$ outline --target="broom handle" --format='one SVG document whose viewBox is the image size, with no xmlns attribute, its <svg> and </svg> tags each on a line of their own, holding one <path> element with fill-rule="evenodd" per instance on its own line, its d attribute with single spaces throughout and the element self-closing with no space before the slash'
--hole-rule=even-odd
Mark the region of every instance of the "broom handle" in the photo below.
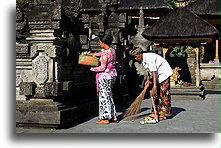
<svg viewBox="0 0 221 148">
<path fill-rule="evenodd" d="M 154 111 L 155 115 L 157 115 L 156 108 L 153 97 L 151 97 L 152 103 L 152 104 Z"/>
</svg>

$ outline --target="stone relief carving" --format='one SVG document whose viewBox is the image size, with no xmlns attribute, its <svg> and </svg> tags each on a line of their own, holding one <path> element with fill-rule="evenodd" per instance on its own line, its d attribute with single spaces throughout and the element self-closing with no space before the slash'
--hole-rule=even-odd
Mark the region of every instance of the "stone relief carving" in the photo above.
<svg viewBox="0 0 221 148">
<path fill-rule="evenodd" d="M 16 47 L 16 54 L 22 53 L 20 54 L 24 53 L 22 54 L 28 54 L 29 52 L 28 48 L 29 50 L 29 45 L 27 44 L 17 44 Z"/>
<path fill-rule="evenodd" d="M 16 87 L 19 87 L 21 83 L 22 81 L 23 83 L 23 80 L 21 76 L 22 75 L 16 75 Z"/>
<path fill-rule="evenodd" d="M 51 10 L 52 8 L 51 12 L 52 14 L 51 15 L 51 19 L 54 20 L 60 20 L 61 18 L 61 6 L 52 5 Z"/>
<path fill-rule="evenodd" d="M 75 16 L 75 17 L 79 14 L 81 6 L 81 0 L 63 0 L 62 3 L 62 5 L 66 15 L 69 16 Z"/>
<path fill-rule="evenodd" d="M 16 21 L 22 21 L 22 10 L 18 7 L 16 7 Z"/>
<path fill-rule="evenodd" d="M 50 83 L 46 83 L 44 86 L 46 96 L 58 96 L 62 94 L 62 87 L 63 87 L 62 83 L 58 82 L 60 83 L 56 82 L 48 82 Z"/>
<path fill-rule="evenodd" d="M 16 72 L 16 87 L 19 87 L 22 82 L 27 82 L 31 79 L 29 78 L 28 77 L 28 71 L 23 70 L 23 71 Z"/>
<path fill-rule="evenodd" d="M 42 48 L 45 48 L 45 51 L 49 57 L 53 57 L 53 58 L 57 57 L 61 54 L 62 48 L 59 46 L 57 45 L 53 46 L 55 45 L 51 46 L 46 46 Z"/>
<path fill-rule="evenodd" d="M 34 93 L 35 84 L 32 82 L 22 82 L 20 85 L 20 95 L 32 96 Z"/>
<path fill-rule="evenodd" d="M 35 97 L 40 98 L 44 98 L 45 96 L 45 91 L 44 87 L 37 87 L 35 90 Z"/>
<path fill-rule="evenodd" d="M 33 62 L 33 72 L 35 81 L 40 84 L 44 84 L 48 79 L 48 57 L 46 56 L 38 56 Z"/>
</svg>

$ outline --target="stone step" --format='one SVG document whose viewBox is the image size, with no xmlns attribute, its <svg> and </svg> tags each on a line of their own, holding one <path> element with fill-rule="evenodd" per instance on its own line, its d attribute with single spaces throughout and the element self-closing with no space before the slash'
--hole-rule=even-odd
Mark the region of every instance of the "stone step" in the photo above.
<svg viewBox="0 0 221 148">
<path fill-rule="evenodd" d="M 201 85 L 200 87 L 192 86 L 187 87 L 181 86 L 183 87 L 171 87 L 171 98 L 174 99 L 180 99 L 184 100 L 182 99 L 187 100 L 185 99 L 191 100 L 195 100 L 195 99 L 199 100 L 199 99 L 201 100 L 205 98 L 204 88 Z"/>
<path fill-rule="evenodd" d="M 65 105 L 54 101 L 50 101 L 50 99 L 40 99 L 36 100 L 35 99 L 31 100 L 17 100 L 16 103 L 16 126 L 27 127 L 41 127 L 56 128 L 64 126 L 68 126 L 72 124 L 75 124 L 76 120 L 84 116 L 90 115 L 96 111 L 97 111 L 98 107 L 98 102 L 96 101 L 87 102 L 87 103 L 75 106 Z"/>
<path fill-rule="evenodd" d="M 171 95 L 171 100 L 203 100 L 206 98 L 204 96 L 196 95 Z"/>
<path fill-rule="evenodd" d="M 202 82 L 204 86 L 205 89 L 210 90 L 220 90 L 220 81 L 218 80 L 216 81 L 204 81 Z"/>
<path fill-rule="evenodd" d="M 195 91 L 185 92 L 181 91 L 183 92 L 179 91 L 172 91 L 171 89 L 171 95 L 203 95 L 204 93 L 204 91 Z"/>
</svg>

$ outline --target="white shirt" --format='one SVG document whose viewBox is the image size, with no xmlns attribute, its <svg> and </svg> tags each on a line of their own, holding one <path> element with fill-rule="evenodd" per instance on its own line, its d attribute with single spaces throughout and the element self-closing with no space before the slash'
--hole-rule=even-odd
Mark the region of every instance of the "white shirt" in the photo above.
<svg viewBox="0 0 221 148">
<path fill-rule="evenodd" d="M 157 54 L 153 53 L 143 53 L 143 59 L 142 63 L 144 67 L 145 68 L 149 71 L 151 72 L 156 71 L 157 73 L 157 78 L 159 83 L 163 82 L 165 80 L 170 76 L 173 74 L 172 70 L 169 64 L 164 58 Z"/>
</svg>

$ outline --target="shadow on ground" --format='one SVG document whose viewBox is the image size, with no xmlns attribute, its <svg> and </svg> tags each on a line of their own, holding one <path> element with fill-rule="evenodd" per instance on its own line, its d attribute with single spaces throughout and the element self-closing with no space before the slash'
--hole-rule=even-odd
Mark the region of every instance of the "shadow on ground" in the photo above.
<svg viewBox="0 0 221 148">
<path fill-rule="evenodd" d="M 94 113 L 89 116 L 83 117 L 81 119 L 75 120 L 77 121 L 73 123 L 73 124 L 65 126 L 59 127 L 59 129 L 65 129 L 73 127 L 88 121 L 92 119 L 97 117 L 98 116 L 98 112 L 96 113 Z M 130 102 L 122 106 L 117 106 L 116 108 L 116 112 L 118 113 L 118 117 L 117 115 L 119 121 L 123 120 L 124 118 L 125 113 L 127 109 L 130 105 L 133 102 Z M 146 107 L 142 107 L 141 109 L 141 113 L 137 115 L 136 119 L 137 118 L 142 118 L 149 115 L 151 112 L 151 110 L 151 108 Z M 178 107 L 172 107 L 172 115 L 171 117 L 167 117 L 167 119 L 171 119 L 178 115 L 179 114 L 184 111 L 186 111 L 186 109 Z M 148 111 L 149 109 L 150 111 L 149 111 L 150 113 L 147 114 L 143 113 Z"/>
<path fill-rule="evenodd" d="M 205 95 L 210 94 L 221 94 L 221 91 L 217 90 L 205 90 Z"/>
</svg>

